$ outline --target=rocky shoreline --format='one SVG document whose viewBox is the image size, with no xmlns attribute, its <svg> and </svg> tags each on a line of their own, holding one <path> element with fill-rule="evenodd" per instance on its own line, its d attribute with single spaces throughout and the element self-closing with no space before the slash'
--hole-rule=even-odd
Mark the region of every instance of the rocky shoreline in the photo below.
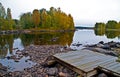
<svg viewBox="0 0 120 77">
<path fill-rule="evenodd" d="M 23 57 L 23 56 L 27 56 L 25 57 L 29 56 L 31 58 L 27 60 L 30 60 L 36 63 L 36 65 L 30 68 L 26 68 L 22 71 L 7 72 L 7 70 L 4 71 L 4 75 L 1 71 L 3 69 L 0 69 L 0 76 L 7 77 L 76 77 L 78 74 L 61 65 L 57 63 L 55 63 L 55 61 L 50 56 L 55 54 L 58 53 L 71 51 L 72 49 L 62 46 L 58 45 L 49 45 L 37 46 L 31 45 L 27 47 L 24 50 L 20 51 L 19 50 L 17 51 L 16 52 L 17 55 L 13 57 L 14 56 L 5 57 L 7 58 L 15 60 L 16 62 L 18 61 L 19 63 L 19 59 Z"/>
<path fill-rule="evenodd" d="M 9 69 L 1 64 L 0 65 L 0 77 L 2 76 L 3 77 L 81 77 L 80 75 L 73 71 L 65 67 L 60 64 L 59 65 L 56 61 L 55 63 L 54 59 L 50 56 L 56 54 L 56 53 L 60 53 L 64 52 L 65 53 L 71 51 L 72 51 L 72 49 L 65 46 L 55 45 L 40 45 L 42 46 L 35 45 L 31 45 L 25 48 L 26 49 L 19 51 L 21 50 L 17 50 L 16 53 L 16 55 L 10 56 L 5 57 L 8 59 L 11 59 L 15 61 L 15 62 L 19 62 L 20 59 L 25 56 L 26 57 L 30 57 L 26 62 L 30 60 L 31 61 L 36 63 L 37 64 L 32 67 L 28 68 L 26 68 L 22 71 L 18 71 L 10 72 L 6 70 Z M 84 49 L 92 50 L 92 51 L 101 53 L 109 55 L 116 56 L 118 57 L 120 53 L 120 44 L 119 42 L 115 42 L 111 41 L 112 42 L 105 43 L 102 41 L 101 41 L 97 44 L 89 45 L 85 45 L 85 48 Z M 76 45 L 78 48 L 78 45 L 77 44 L 72 44 L 75 46 Z M 104 77 L 102 76 L 96 76 L 99 77 Z M 81 45 L 83 44 L 79 44 L 79 47 Z M 104 75 L 106 74 L 101 74 Z M 107 77 L 106 75 L 105 77 Z"/>
<path fill-rule="evenodd" d="M 91 51 L 97 52 L 108 55 L 119 57 L 120 53 L 120 42 L 117 42 L 111 41 L 107 43 L 105 43 L 102 41 L 99 42 L 99 43 L 91 45 L 85 45 L 85 48 L 83 49 L 93 50 Z"/>
</svg>

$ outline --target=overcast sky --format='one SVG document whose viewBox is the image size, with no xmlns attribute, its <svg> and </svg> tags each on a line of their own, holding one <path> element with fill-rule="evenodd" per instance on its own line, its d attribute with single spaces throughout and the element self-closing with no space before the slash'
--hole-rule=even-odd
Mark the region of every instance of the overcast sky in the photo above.
<svg viewBox="0 0 120 77">
<path fill-rule="evenodd" d="M 97 22 L 107 22 L 109 20 L 113 20 L 120 21 L 120 0 L 0 0 L 0 1 L 5 8 L 7 9 L 8 7 L 11 8 L 12 13 L 12 17 L 18 19 L 19 17 L 22 13 L 31 12 L 34 10 L 32 9 L 39 9 L 44 8 L 48 10 L 52 6 L 56 8 L 60 7 L 62 11 L 63 11 L 68 14 L 68 13 L 72 14 L 72 15 L 74 19 L 75 24 L 77 25 L 88 24 L 92 25 L 96 23 Z"/>
</svg>

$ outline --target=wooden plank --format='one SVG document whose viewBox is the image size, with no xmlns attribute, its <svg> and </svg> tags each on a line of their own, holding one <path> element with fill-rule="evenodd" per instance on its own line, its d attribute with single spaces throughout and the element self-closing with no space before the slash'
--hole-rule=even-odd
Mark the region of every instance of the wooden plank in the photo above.
<svg viewBox="0 0 120 77">
<path fill-rule="evenodd" d="M 60 63 L 64 65 L 74 71 L 80 74 L 85 77 L 89 77 L 96 74 L 97 72 L 96 68 L 100 65 L 101 68 L 105 68 L 106 69 L 105 67 L 101 67 L 106 65 L 108 67 L 113 66 L 115 61 L 117 58 L 112 56 L 109 56 L 99 53 L 87 50 L 81 50 L 79 51 L 74 51 L 66 53 L 64 53 L 53 55 L 54 58 Z M 115 66 L 114 66 L 115 68 L 117 67 Z M 118 64 L 117 66 L 119 66 Z"/>
<path fill-rule="evenodd" d="M 120 71 L 113 70 L 106 68 L 98 66 L 99 69 L 105 71 L 106 71 L 114 75 L 119 76 L 120 76 Z"/>
<path fill-rule="evenodd" d="M 92 56 L 92 57 L 97 55 L 91 55 L 92 54 L 88 55 L 78 56 L 74 56 L 72 59 L 71 57 L 69 58 L 68 56 L 67 60 L 65 57 L 64 61 L 65 60 L 72 63 L 78 62 L 84 59 L 87 59 L 91 57 Z M 86 56 L 87 56 L 87 57 L 86 58 Z"/>
<path fill-rule="evenodd" d="M 90 57 L 92 55 L 90 54 L 91 55 L 85 54 L 81 54 L 83 55 L 74 55 L 71 57 L 72 56 L 64 57 L 60 57 L 63 58 L 65 60 L 69 60 L 78 59 L 76 58 L 80 59 L 79 58 L 87 57 L 85 56 Z"/>
<path fill-rule="evenodd" d="M 112 63 L 116 61 L 117 58 L 112 58 L 110 59 L 104 61 L 106 62 L 102 61 L 104 62 L 99 65 L 100 66 L 104 66 Z M 112 62 L 111 63 L 111 61 L 112 61 Z"/>
<path fill-rule="evenodd" d="M 113 57 L 111 60 L 109 59 L 105 61 L 98 62 L 96 63 L 83 68 L 85 71 L 88 70 L 94 70 L 92 69 L 96 67 L 97 69 L 97 65 L 98 66 L 102 63 L 113 63 L 115 59 Z"/>
<path fill-rule="evenodd" d="M 102 66 L 102 65 L 99 66 L 106 68 L 108 68 L 113 66 L 117 63 L 115 62 Z"/>
<path fill-rule="evenodd" d="M 71 51 L 67 53 L 61 53 L 53 55 L 59 57 L 65 57 L 63 58 L 68 57 L 78 55 L 79 55 L 83 52 L 86 53 L 88 52 L 82 51 Z"/>
<path fill-rule="evenodd" d="M 120 71 L 117 70 L 120 70 L 120 64 L 116 64 L 116 65 L 109 67 L 106 69 L 117 71 L 115 72 L 120 72 Z"/>
<path fill-rule="evenodd" d="M 111 63 L 104 65 L 106 64 L 102 65 L 99 65 L 98 68 L 99 68 L 104 71 L 104 70 L 113 74 L 117 76 L 120 76 L 120 63 L 118 62 L 113 61 L 115 62 Z"/>
<path fill-rule="evenodd" d="M 103 58 L 99 58 L 101 59 L 96 59 L 95 61 L 91 61 L 87 63 L 80 65 L 79 64 L 79 68 L 84 69 L 82 70 L 88 71 L 92 70 L 98 66 L 99 64 L 103 63 Z M 110 59 L 109 61 L 111 61 Z M 105 60 L 104 62 L 106 62 Z M 112 62 L 113 62 L 113 61 L 112 60 Z"/>
<path fill-rule="evenodd" d="M 85 70 L 81 70 L 68 63 L 63 61 L 63 60 L 60 59 L 55 56 L 53 56 L 56 61 L 65 66 L 72 70 L 85 77 L 86 77 L 86 72 L 83 71 Z"/>
<path fill-rule="evenodd" d="M 87 57 L 84 59 L 78 62 L 75 62 L 74 65 L 78 66 L 82 64 L 86 64 L 85 63 L 94 61 L 99 59 L 100 58 L 104 58 L 104 57 L 96 55 L 97 56 L 93 56 L 88 58 Z"/>
</svg>

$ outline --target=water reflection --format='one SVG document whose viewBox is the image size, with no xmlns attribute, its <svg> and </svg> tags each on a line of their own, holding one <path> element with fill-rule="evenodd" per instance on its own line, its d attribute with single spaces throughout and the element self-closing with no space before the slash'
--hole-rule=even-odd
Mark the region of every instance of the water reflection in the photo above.
<svg viewBox="0 0 120 77">
<path fill-rule="evenodd" d="M 8 49 L 12 55 L 13 42 L 15 40 L 13 39 L 13 35 L 1 35 L 0 38 L 0 58 L 4 58 L 6 56 Z"/>
<path fill-rule="evenodd" d="M 60 32 L 56 33 L 42 33 L 28 34 L 12 35 L 1 35 L 0 38 L 0 58 L 4 58 L 7 54 L 9 49 L 10 53 L 11 54 L 15 54 L 12 52 L 14 48 L 18 48 L 20 50 L 27 46 L 31 45 L 29 44 L 40 45 L 55 45 L 53 44 L 64 45 L 62 46 L 66 45 L 70 46 L 72 42 L 73 38 L 74 32 L 65 32 L 63 33 Z"/>
<path fill-rule="evenodd" d="M 6 66 L 9 67 L 9 71 L 23 70 L 26 67 L 30 67 L 36 63 L 32 63 L 31 61 L 26 62 L 24 61 L 28 59 L 28 57 L 26 57 L 20 58 L 22 59 L 18 62 L 17 63 L 13 60 L 8 59 L 5 57 L 10 56 L 17 55 L 15 54 L 17 50 L 21 50 L 25 48 L 24 47 L 31 45 L 29 44 L 40 45 L 56 45 L 54 44 L 61 45 L 66 46 L 66 45 L 70 46 L 73 40 L 73 38 L 74 32 L 53 32 L 51 33 L 35 33 L 27 34 L 7 35 L 0 35 L 0 63 L 1 63 Z M 24 68 L 21 68 L 22 67 Z"/>
<path fill-rule="evenodd" d="M 67 32 L 63 33 L 57 32 L 59 33 L 42 33 L 28 34 L 24 34 L 20 35 L 21 40 L 23 45 L 26 46 L 31 45 L 29 44 L 40 45 L 54 45 L 52 44 L 64 45 L 68 44 L 69 45 L 72 43 L 74 32 Z"/>
<path fill-rule="evenodd" d="M 103 30 L 99 30 L 101 29 L 97 30 L 98 29 L 95 30 L 94 31 L 95 35 L 103 36 L 104 35 L 108 38 L 112 39 L 118 37 L 119 39 L 120 35 L 120 31 L 116 30 L 105 30 L 107 31 Z"/>
</svg>

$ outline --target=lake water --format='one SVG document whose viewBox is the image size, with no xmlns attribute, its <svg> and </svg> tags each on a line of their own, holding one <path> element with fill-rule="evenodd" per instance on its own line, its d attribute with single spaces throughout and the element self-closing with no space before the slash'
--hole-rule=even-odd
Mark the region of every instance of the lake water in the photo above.
<svg viewBox="0 0 120 77">
<path fill-rule="evenodd" d="M 15 71 L 22 70 L 27 67 L 30 67 L 36 64 L 30 61 L 26 61 L 28 62 L 24 61 L 30 58 L 29 57 L 25 57 L 21 58 L 19 62 L 15 62 L 15 61 L 11 59 L 8 59 L 5 57 L 10 56 L 15 55 L 15 54 L 16 50 L 22 50 L 27 46 L 32 45 L 53 45 L 57 44 L 59 45 L 68 46 L 72 48 L 73 49 L 78 49 L 76 50 L 82 49 L 84 45 L 90 44 L 94 44 L 99 42 L 102 41 L 106 42 L 113 41 L 120 42 L 119 35 L 120 37 L 120 32 L 115 32 L 117 31 L 111 32 L 106 32 L 106 33 L 101 35 L 100 33 L 96 33 L 96 31 L 92 30 L 78 30 L 74 32 L 66 32 L 62 33 L 58 32 L 52 33 L 54 32 L 48 33 L 39 33 L 25 34 L 9 35 L 0 35 L 0 63 L 1 63 L 6 66 L 9 67 L 9 71 Z M 73 44 L 79 44 L 77 43 L 82 44 L 82 45 L 78 47 L 77 46 L 73 46 Z M 13 49 L 17 49 L 15 50 Z"/>
</svg>

